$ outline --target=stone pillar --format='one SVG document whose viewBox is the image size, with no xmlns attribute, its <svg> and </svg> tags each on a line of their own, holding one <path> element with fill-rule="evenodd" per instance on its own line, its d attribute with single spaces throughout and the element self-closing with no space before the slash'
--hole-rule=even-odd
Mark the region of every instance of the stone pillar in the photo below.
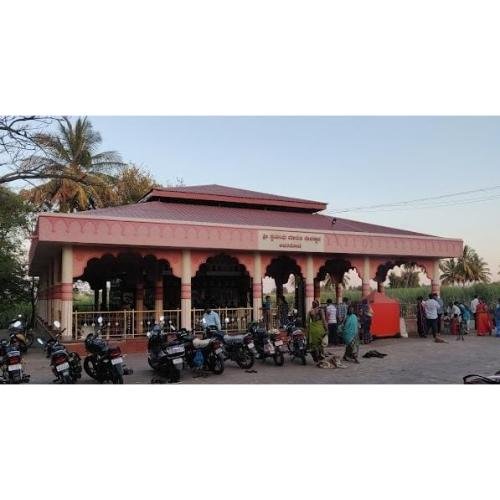
<svg viewBox="0 0 500 500">
<path fill-rule="evenodd" d="M 136 285 L 135 308 L 135 335 L 143 335 L 143 321 L 144 299 L 144 284 L 141 282 L 137 282 Z"/>
<path fill-rule="evenodd" d="M 62 323 L 61 298 L 60 275 L 62 259 L 62 254 L 61 256 L 57 255 L 54 259 L 53 272 L 53 277 L 52 298 L 52 322 L 56 320 Z"/>
<path fill-rule="evenodd" d="M 63 338 L 67 340 L 71 340 L 73 336 L 72 330 L 73 322 L 73 250 L 71 246 L 64 246 L 62 250 L 61 267 L 60 301 L 61 315 L 61 327 L 64 331 Z"/>
<path fill-rule="evenodd" d="M 164 295 L 163 276 L 161 276 L 156 280 L 155 287 L 155 319 L 157 322 L 162 315 L 163 317 L 164 305 Z"/>
<path fill-rule="evenodd" d="M 441 280 L 440 265 L 440 261 L 438 258 L 434 263 L 433 270 L 433 274 L 431 282 L 432 293 L 436 293 L 440 296 L 441 284 Z"/>
<path fill-rule="evenodd" d="M 53 277 L 52 264 L 50 260 L 47 267 L 47 277 L 46 284 L 47 282 L 46 293 L 46 319 L 47 323 L 51 324 L 52 320 L 52 283 Z"/>
<path fill-rule="evenodd" d="M 186 249 L 187 250 L 182 250 L 182 262 L 181 285 L 181 327 L 191 331 L 192 326 L 191 315 L 192 317 L 191 292 L 191 282 L 192 278 L 191 263 L 191 251 Z"/>
<path fill-rule="evenodd" d="M 371 275 L 370 268 L 370 259 L 367 255 L 364 260 L 363 272 L 362 279 L 362 297 L 365 298 L 369 295 L 371 291 L 370 284 L 370 273 Z"/>
<path fill-rule="evenodd" d="M 319 301 L 320 303 L 321 299 L 321 288 L 319 279 L 314 279 L 314 299 Z"/>
<path fill-rule="evenodd" d="M 340 304 L 343 300 L 343 285 L 340 283 L 336 283 L 335 286 L 336 300 L 337 304 Z"/>
<path fill-rule="evenodd" d="M 262 314 L 261 310 L 262 304 L 262 267 L 261 256 L 259 252 L 254 253 L 254 268 L 253 291 L 253 321 L 260 321 Z"/>
<path fill-rule="evenodd" d="M 305 309 L 306 317 L 309 312 L 312 308 L 312 303 L 314 299 L 314 270 L 313 259 L 312 255 L 308 255 L 306 262 L 306 271 L 305 296 L 306 294 L 305 300 L 306 304 L 305 305 Z"/>
</svg>

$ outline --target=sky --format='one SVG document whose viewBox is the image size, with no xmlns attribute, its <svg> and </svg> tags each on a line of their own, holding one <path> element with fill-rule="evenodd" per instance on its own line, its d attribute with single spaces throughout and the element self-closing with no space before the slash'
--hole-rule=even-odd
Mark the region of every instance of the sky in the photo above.
<svg viewBox="0 0 500 500">
<path fill-rule="evenodd" d="M 339 210 L 412 200 L 500 186 L 500 118 L 492 117 L 108 117 L 97 116 L 89 118 L 103 138 L 103 150 L 117 150 L 125 161 L 135 163 L 149 170 L 160 183 L 174 182 L 180 177 L 186 185 L 219 184 L 282 195 L 328 202 L 330 212 L 342 217 L 442 236 L 460 238 L 470 245 L 488 262 L 494 279 L 498 279 L 500 268 L 500 233 L 499 229 L 500 190 L 443 199 L 444 202 L 499 197 L 481 202 L 428 208 L 429 202 L 414 203 L 410 209 L 338 212 Z"/>
</svg>

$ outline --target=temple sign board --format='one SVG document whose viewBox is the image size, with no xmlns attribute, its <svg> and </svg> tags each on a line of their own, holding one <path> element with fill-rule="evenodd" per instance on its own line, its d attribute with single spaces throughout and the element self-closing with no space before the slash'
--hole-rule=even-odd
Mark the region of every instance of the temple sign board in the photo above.
<svg viewBox="0 0 500 500">
<path fill-rule="evenodd" d="M 258 249 L 265 251 L 286 251 L 295 252 L 299 251 L 314 252 L 324 252 L 325 244 L 324 235 L 319 233 L 309 233 L 267 230 L 260 230 L 258 233 Z"/>
</svg>

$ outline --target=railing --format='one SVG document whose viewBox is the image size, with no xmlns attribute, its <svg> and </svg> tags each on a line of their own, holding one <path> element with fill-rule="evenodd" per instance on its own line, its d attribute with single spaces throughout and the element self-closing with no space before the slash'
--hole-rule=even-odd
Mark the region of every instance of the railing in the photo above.
<svg viewBox="0 0 500 500">
<path fill-rule="evenodd" d="M 73 313 L 73 338 L 78 340 L 83 339 L 90 333 L 94 332 L 99 316 L 103 319 L 101 330 L 103 339 L 123 339 L 140 337 L 145 336 L 147 332 L 158 319 L 156 311 L 143 311 L 125 310 L 123 311 L 101 311 L 83 312 L 77 311 Z M 180 310 L 165 310 L 162 314 L 167 322 L 170 320 L 176 326 L 180 325 Z"/>
<path fill-rule="evenodd" d="M 239 332 L 246 331 L 248 326 L 253 320 L 253 308 L 217 308 L 212 310 L 219 314 L 221 322 L 222 329 L 228 332 Z M 205 309 L 192 309 L 192 329 L 200 329 L 201 320 L 205 312 Z M 226 322 L 226 318 L 228 318 L 229 322 Z"/>
</svg>

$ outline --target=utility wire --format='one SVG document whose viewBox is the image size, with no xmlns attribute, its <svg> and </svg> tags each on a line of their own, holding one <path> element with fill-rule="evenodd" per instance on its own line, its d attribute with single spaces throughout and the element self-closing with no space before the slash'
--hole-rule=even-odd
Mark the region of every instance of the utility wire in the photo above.
<svg viewBox="0 0 500 500">
<path fill-rule="evenodd" d="M 453 193 L 431 197 L 421 198 L 393 203 L 388 203 L 340 209 L 332 210 L 337 214 L 350 212 L 367 211 L 373 212 L 380 211 L 390 211 L 388 210 L 378 210 L 381 209 L 392 209 L 391 211 L 420 208 L 436 208 L 444 206 L 453 206 L 453 204 L 468 203 L 473 203 L 491 200 L 500 196 L 500 195 L 495 195 L 484 198 L 467 199 L 457 200 L 452 200 L 449 198 L 455 198 L 459 196 L 463 196 L 480 193 L 487 193 L 500 189 L 500 185 L 490 187 Z M 424 204 L 419 207 L 411 206 L 423 202 L 439 202 L 441 203 L 428 204 L 430 203 Z"/>
</svg>

